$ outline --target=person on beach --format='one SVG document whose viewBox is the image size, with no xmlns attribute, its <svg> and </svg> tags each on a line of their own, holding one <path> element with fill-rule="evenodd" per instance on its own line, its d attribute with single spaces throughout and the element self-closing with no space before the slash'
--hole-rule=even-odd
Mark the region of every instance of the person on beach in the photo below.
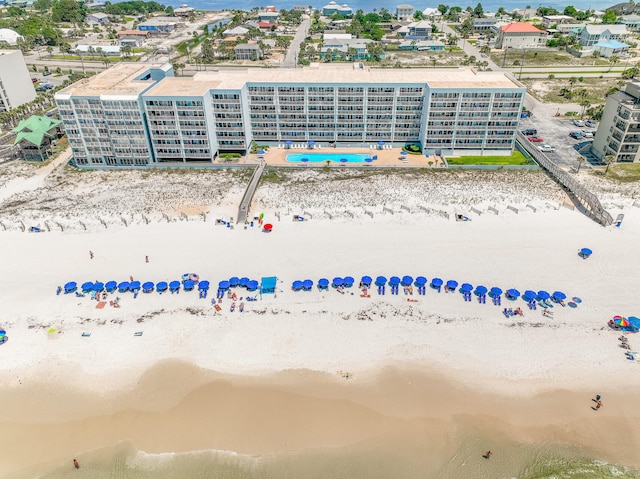
<svg viewBox="0 0 640 479">
<path fill-rule="evenodd" d="M 145 256 L 145 262 L 148 263 L 149 263 L 149 256 L 147 256 L 149 255 Z"/>
<path fill-rule="evenodd" d="M 487 451 L 483 457 L 486 459 L 489 459 L 492 455 L 492 451 L 490 450 L 488 451 Z"/>
<path fill-rule="evenodd" d="M 79 466 L 80 468 L 78 461 L 74 457 L 73 462 L 75 469 L 79 469 Z"/>
<path fill-rule="evenodd" d="M 93 259 L 94 258 L 94 254 L 90 249 L 89 253 L 90 259 Z"/>
</svg>

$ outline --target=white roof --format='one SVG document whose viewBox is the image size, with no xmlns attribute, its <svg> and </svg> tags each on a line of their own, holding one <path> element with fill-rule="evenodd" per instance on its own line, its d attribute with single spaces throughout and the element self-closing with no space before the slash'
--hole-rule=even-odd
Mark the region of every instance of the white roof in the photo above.
<svg viewBox="0 0 640 479">
<path fill-rule="evenodd" d="M 247 34 L 249 30 L 244 27 L 238 26 L 231 29 L 224 31 L 224 35 L 243 35 Z"/>
<path fill-rule="evenodd" d="M 401 4 L 396 6 L 397 9 L 412 9 L 413 11 L 414 7 L 411 5 L 407 4 Z"/>
<path fill-rule="evenodd" d="M 441 16 L 442 14 L 437 8 L 427 7 L 421 12 L 425 15 L 428 16 Z"/>
<path fill-rule="evenodd" d="M 597 34 L 601 34 L 607 31 L 613 34 L 627 34 L 628 32 L 626 25 L 620 24 L 609 24 L 591 25 L 591 24 L 584 27 L 588 34 L 596 35 Z"/>
<path fill-rule="evenodd" d="M 23 37 L 19 34 L 13 30 L 5 28 L 1 28 L 0 31 L 0 41 L 5 42 L 11 45 L 17 45 L 17 39 L 22 39 Z"/>
</svg>

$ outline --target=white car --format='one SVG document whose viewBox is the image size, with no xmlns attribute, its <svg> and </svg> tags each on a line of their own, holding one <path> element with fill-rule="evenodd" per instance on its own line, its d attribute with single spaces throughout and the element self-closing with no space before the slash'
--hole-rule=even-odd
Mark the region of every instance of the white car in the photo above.
<svg viewBox="0 0 640 479">
<path fill-rule="evenodd" d="M 593 138 L 594 136 L 594 134 L 590 131 L 584 131 L 583 133 L 583 137 L 586 138 Z"/>
<path fill-rule="evenodd" d="M 545 144 L 543 145 L 538 146 L 538 149 L 542 152 L 555 152 L 556 150 L 555 146 Z"/>
<path fill-rule="evenodd" d="M 577 127 L 584 127 L 585 125 L 584 121 L 580 120 L 573 120 L 573 124 Z"/>
</svg>

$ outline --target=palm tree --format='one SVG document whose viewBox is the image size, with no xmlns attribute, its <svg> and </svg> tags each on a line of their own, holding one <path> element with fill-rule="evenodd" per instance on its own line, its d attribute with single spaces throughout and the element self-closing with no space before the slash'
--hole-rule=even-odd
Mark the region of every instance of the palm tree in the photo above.
<svg viewBox="0 0 640 479">
<path fill-rule="evenodd" d="M 433 68 L 435 69 L 437 62 L 437 58 L 434 56 L 433 55 L 430 59 L 432 63 Z"/>
<path fill-rule="evenodd" d="M 615 156 L 613 155 L 606 155 L 604 158 L 604 160 L 607 166 L 606 167 L 604 174 L 606 175 L 611 164 L 615 162 Z"/>
<path fill-rule="evenodd" d="M 608 71 L 610 72 L 615 64 L 619 63 L 620 59 L 618 56 L 614 55 L 609 58 L 610 67 Z"/>
<path fill-rule="evenodd" d="M 47 45 L 46 50 L 50 57 L 51 57 L 53 52 L 53 48 L 52 46 L 48 46 Z"/>
<path fill-rule="evenodd" d="M 586 160 L 586 158 L 584 156 L 580 155 L 578 155 L 577 160 L 578 164 L 578 168 L 577 173 L 579 173 L 581 168 L 581 166 Z"/>
</svg>

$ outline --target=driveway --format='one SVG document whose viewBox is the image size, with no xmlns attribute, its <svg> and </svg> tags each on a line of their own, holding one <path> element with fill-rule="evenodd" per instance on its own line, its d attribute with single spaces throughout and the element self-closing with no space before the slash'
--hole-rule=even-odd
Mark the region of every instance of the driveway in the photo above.
<svg viewBox="0 0 640 479">
<path fill-rule="evenodd" d="M 301 44 L 308 35 L 309 30 L 311 23 L 311 19 L 307 18 L 298 26 L 296 33 L 288 49 L 285 57 L 281 64 L 281 67 L 288 68 L 295 68 L 297 65 L 297 60 Z"/>
</svg>

